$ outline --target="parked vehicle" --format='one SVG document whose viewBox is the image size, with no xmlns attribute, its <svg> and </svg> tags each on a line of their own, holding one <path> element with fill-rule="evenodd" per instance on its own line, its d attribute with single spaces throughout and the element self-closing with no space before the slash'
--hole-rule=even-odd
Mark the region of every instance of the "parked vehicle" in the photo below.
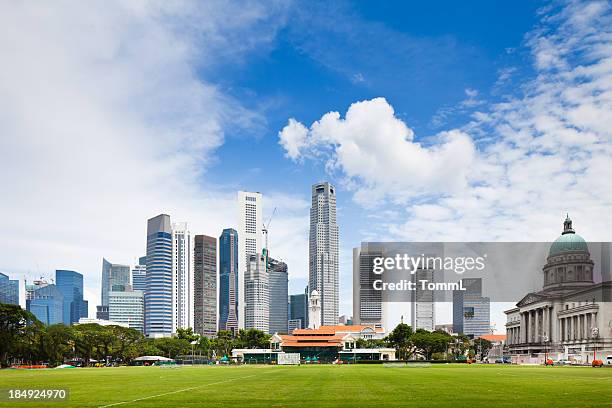
<svg viewBox="0 0 612 408">
<path fill-rule="evenodd" d="M 563 359 L 561 360 L 559 360 L 554 363 L 556 365 L 570 365 L 573 363 L 569 360 Z"/>
<path fill-rule="evenodd" d="M 606 358 L 606 365 L 612 365 L 612 355 L 608 355 Z"/>
</svg>

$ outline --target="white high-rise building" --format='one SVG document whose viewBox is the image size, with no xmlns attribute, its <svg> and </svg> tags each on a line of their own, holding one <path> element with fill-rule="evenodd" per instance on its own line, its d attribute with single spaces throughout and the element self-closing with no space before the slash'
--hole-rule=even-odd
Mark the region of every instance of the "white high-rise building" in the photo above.
<svg viewBox="0 0 612 408">
<path fill-rule="evenodd" d="M 327 182 L 312 185 L 312 204 L 310 214 L 309 259 L 309 289 L 312 291 L 316 290 L 320 296 L 321 302 L 321 325 L 338 325 L 339 307 L 339 232 L 336 220 L 336 199 L 335 188 Z"/>
<path fill-rule="evenodd" d="M 247 271 L 244 278 L 245 296 L 245 329 L 257 329 L 267 333 L 269 332 L 269 307 L 270 303 L 269 274 L 267 270 L 267 255 L 256 254 L 250 256 L 247 266 Z"/>
<path fill-rule="evenodd" d="M 119 292 L 111 291 L 108 293 L 109 303 L 109 320 L 119 323 L 124 324 L 141 332 L 144 332 L 144 293 L 139 290 L 133 290 L 131 291 L 123 291 Z"/>
<path fill-rule="evenodd" d="M 262 229 L 263 225 L 262 206 L 262 193 L 254 192 L 238 191 L 238 197 L 238 271 L 239 275 L 238 282 L 238 328 L 245 328 L 245 296 L 244 277 L 247 271 L 247 265 L 251 255 L 262 254 Z"/>
<path fill-rule="evenodd" d="M 172 332 L 175 333 L 178 328 L 193 328 L 194 292 L 193 265 L 193 246 L 191 234 L 187 227 L 187 223 L 174 223 L 172 226 L 172 310 L 173 317 L 172 322 Z"/>
<path fill-rule="evenodd" d="M 413 281 L 415 285 L 415 290 L 412 294 L 411 311 L 411 323 L 413 330 L 422 329 L 430 331 L 435 330 L 435 307 L 434 290 L 422 289 L 421 281 L 434 282 L 436 281 L 436 276 L 433 269 L 418 269 L 413 276 Z"/>
</svg>

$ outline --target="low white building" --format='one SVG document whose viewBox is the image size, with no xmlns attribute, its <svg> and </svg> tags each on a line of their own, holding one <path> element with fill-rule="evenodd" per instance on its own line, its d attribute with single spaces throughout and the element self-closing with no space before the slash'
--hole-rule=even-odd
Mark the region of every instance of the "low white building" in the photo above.
<svg viewBox="0 0 612 408">
<path fill-rule="evenodd" d="M 142 332 L 144 331 L 144 295 L 142 291 L 136 290 L 134 291 L 112 291 L 108 293 L 109 303 L 109 320 L 125 324 L 129 327 Z"/>
</svg>

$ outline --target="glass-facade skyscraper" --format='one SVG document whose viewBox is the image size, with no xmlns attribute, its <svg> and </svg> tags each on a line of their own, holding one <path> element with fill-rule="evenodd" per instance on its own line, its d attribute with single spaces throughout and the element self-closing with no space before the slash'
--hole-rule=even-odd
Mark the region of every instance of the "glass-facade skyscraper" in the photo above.
<svg viewBox="0 0 612 408">
<path fill-rule="evenodd" d="M 26 301 L 26 309 L 35 315 L 38 320 L 47 325 L 63 323 L 64 303 L 62 294 L 55 284 L 50 284 L 33 289 Z"/>
<path fill-rule="evenodd" d="M 83 299 L 83 275 L 77 272 L 68 270 L 56 270 L 56 287 L 61 292 L 63 300 L 63 324 L 70 325 L 78 322 L 81 317 L 88 317 L 88 302 Z"/>
<path fill-rule="evenodd" d="M 161 214 L 148 220 L 147 229 L 146 278 L 145 307 L 145 335 L 152 337 L 170 336 L 172 332 L 172 234 L 170 216 L 165 214 Z"/>
<path fill-rule="evenodd" d="M 280 333 L 284 334 L 288 333 L 288 268 L 286 263 L 281 261 L 276 260 L 268 256 L 269 301 L 269 334 Z"/>
<path fill-rule="evenodd" d="M 12 280 L 6 275 L 0 272 L 0 303 L 11 304 L 19 305 L 19 280 Z"/>
<path fill-rule="evenodd" d="M 109 306 L 108 293 L 111 291 L 125 291 L 127 286 L 130 284 L 130 269 L 128 265 L 114 264 L 103 258 L 102 271 L 101 298 L 101 306 Z"/>
<path fill-rule="evenodd" d="M 462 279 L 464 290 L 459 290 L 453 291 L 453 331 L 456 333 L 461 333 L 473 338 L 485 335 L 490 334 L 490 299 L 487 297 L 482 297 L 482 278 L 466 278 Z"/>
<path fill-rule="evenodd" d="M 195 235 L 194 240 L 194 330 L 198 334 L 210 337 L 215 336 L 217 332 L 217 239 L 206 235 Z"/>
<path fill-rule="evenodd" d="M 299 320 L 300 322 L 298 328 L 307 328 L 308 326 L 307 315 L 308 317 L 308 298 L 306 293 L 302 294 L 297 294 L 289 296 L 289 319 L 295 321 Z"/>
<path fill-rule="evenodd" d="M 238 295 L 239 286 L 238 282 L 239 278 L 238 267 L 238 233 L 233 228 L 224 229 L 219 239 L 219 330 L 230 330 L 235 331 L 238 327 Z"/>
</svg>

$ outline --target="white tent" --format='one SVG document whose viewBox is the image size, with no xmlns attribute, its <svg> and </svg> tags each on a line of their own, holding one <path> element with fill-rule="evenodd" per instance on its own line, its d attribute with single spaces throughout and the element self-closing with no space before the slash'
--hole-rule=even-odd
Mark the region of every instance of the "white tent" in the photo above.
<svg viewBox="0 0 612 408">
<path fill-rule="evenodd" d="M 175 360 L 166 357 L 158 356 L 140 356 L 142 357 L 135 358 L 134 361 L 173 361 Z"/>
</svg>

